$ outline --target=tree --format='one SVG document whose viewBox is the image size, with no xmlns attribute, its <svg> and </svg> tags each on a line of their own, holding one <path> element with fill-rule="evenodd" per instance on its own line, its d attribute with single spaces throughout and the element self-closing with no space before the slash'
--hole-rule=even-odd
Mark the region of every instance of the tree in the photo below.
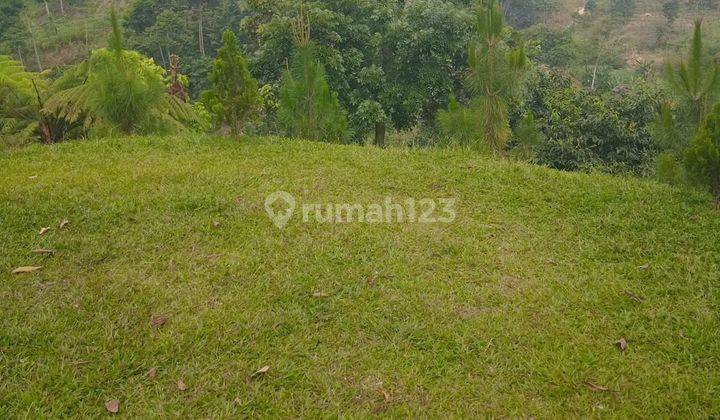
<svg viewBox="0 0 720 420">
<path fill-rule="evenodd" d="M 679 0 L 667 0 L 663 3 L 662 10 L 663 14 L 665 17 L 669 25 L 672 25 L 678 17 L 679 9 Z"/>
<path fill-rule="evenodd" d="M 21 64 L 6 56 L 0 56 L 0 138 L 5 143 L 11 142 L 16 143 L 39 136 L 40 106 L 36 99 L 36 81 L 40 75 L 27 72 L 22 68 Z"/>
<path fill-rule="evenodd" d="M 702 23 L 699 19 L 696 23 L 689 56 L 687 60 L 680 63 L 675 67 L 669 61 L 666 65 L 666 77 L 669 85 L 677 96 L 681 103 L 681 109 L 690 124 L 697 128 L 703 122 L 709 111 L 720 95 L 720 65 L 714 61 L 713 57 L 706 53 L 703 46 Z"/>
<path fill-rule="evenodd" d="M 314 46 L 310 39 L 310 24 L 302 8 L 295 29 L 296 52 L 293 58 L 291 66 L 283 75 L 280 91 L 280 103 L 278 113 L 279 121 L 289 135 L 306 139 L 336 142 L 344 142 L 347 136 L 347 120 L 338 100 L 337 94 L 332 91 L 326 79 L 324 67 L 315 57 Z"/>
<path fill-rule="evenodd" d="M 176 97 L 168 94 L 164 76 L 164 71 L 151 60 L 134 51 L 126 50 L 117 17 L 113 9 L 110 16 L 112 32 L 108 48 L 93 51 L 89 59 L 68 71 L 53 84 L 54 93 L 44 105 L 44 112 L 65 119 L 69 124 L 81 121 L 86 129 L 98 134 L 118 132 L 125 134 L 141 134 L 170 132 L 184 129 L 186 125 L 195 120 L 196 116 L 191 107 Z"/>
<path fill-rule="evenodd" d="M 469 71 L 468 84 L 473 96 L 470 107 L 480 127 L 479 139 L 487 144 L 492 151 L 499 152 L 503 151 L 511 135 L 508 105 L 510 100 L 517 95 L 523 85 L 527 66 L 527 61 L 523 47 L 510 48 L 503 39 L 503 20 L 501 8 L 496 0 L 479 0 L 476 23 L 478 38 L 471 43 L 469 50 Z M 482 149 L 477 143 L 474 147 Z"/>
<path fill-rule="evenodd" d="M 699 131 L 692 143 L 685 152 L 684 163 L 686 171 L 691 180 L 708 189 L 714 196 L 716 205 L 720 208 L 720 103 L 715 107 L 714 112 L 709 114 L 704 125 Z"/>
<path fill-rule="evenodd" d="M 217 123 L 224 124 L 230 127 L 233 135 L 237 136 L 241 134 L 248 123 L 256 117 L 262 108 L 262 102 L 258 92 L 258 83 L 251 75 L 239 47 L 235 34 L 228 29 L 223 35 L 223 45 L 218 51 L 218 55 L 213 64 L 213 68 L 209 76 L 211 89 L 203 93 L 203 99 Z"/>
</svg>

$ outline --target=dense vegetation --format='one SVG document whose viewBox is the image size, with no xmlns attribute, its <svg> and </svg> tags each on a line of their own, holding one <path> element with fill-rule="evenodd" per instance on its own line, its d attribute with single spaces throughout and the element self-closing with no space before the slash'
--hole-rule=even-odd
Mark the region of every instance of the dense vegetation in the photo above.
<svg viewBox="0 0 720 420">
<path fill-rule="evenodd" d="M 143 134 L 211 130 L 237 134 L 276 134 L 333 142 L 422 147 L 463 147 L 529 161 L 563 170 L 598 171 L 653 176 L 670 183 L 699 184 L 713 192 L 712 183 L 695 173 L 711 171 L 711 161 L 688 149 L 702 137 L 712 137 L 712 130 L 702 130 L 720 95 L 720 73 L 714 20 L 698 21 L 681 63 L 667 55 L 662 65 L 638 58 L 633 65 L 614 39 L 656 12 L 656 44 L 641 47 L 650 52 L 670 50 L 693 15 L 715 16 L 720 12 L 716 1 L 663 1 L 661 5 L 632 0 L 592 0 L 568 15 L 568 5 L 560 0 L 506 1 L 490 0 L 335 1 L 185 0 L 136 0 L 116 3 L 121 19 L 108 19 L 114 10 L 100 7 L 97 16 L 87 11 L 98 4 L 92 0 L 60 1 L 11 0 L 1 7 L 0 53 L 0 89 L 7 93 L 0 107 L 0 135 L 4 145 L 36 139 L 48 142 L 115 133 Z M 48 69 L 46 49 L 53 44 L 60 51 L 75 51 L 65 64 Z M 573 16 L 569 25 L 549 25 L 562 14 Z M 106 33 L 109 43 L 100 44 L 90 32 Z M 83 26 L 85 37 L 76 32 Z M 78 56 L 85 47 L 87 57 Z"/>
</svg>

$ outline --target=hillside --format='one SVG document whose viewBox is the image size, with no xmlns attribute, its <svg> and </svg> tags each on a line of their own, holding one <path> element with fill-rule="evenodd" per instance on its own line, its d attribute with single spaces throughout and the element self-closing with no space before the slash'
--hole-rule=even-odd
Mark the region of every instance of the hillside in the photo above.
<svg viewBox="0 0 720 420">
<path fill-rule="evenodd" d="M 117 398 L 123 416 L 207 417 L 254 416 L 315 417 L 330 415 L 549 417 L 590 416 L 711 417 L 720 415 L 720 294 L 717 281 L 720 276 L 720 218 L 706 196 L 640 180 L 567 173 L 482 157 L 468 152 L 391 150 L 260 138 L 232 141 L 198 136 L 187 138 L 131 138 L 75 142 L 0 152 L 0 269 L 0 417 L 96 417 L 105 413 L 104 403 Z M 298 215 L 281 231 L 269 219 L 263 206 L 267 195 L 279 190 L 290 192 L 301 203 L 381 203 L 385 200 L 456 198 L 457 219 L 448 224 L 342 224 L 302 223 Z M 20 266 L 43 266 L 40 271 L 12 276 L 10 272 Z M 53 250 L 50 256 L 33 253 L 34 249 Z M 622 351 L 615 343 L 622 339 L 628 344 Z"/>
<path fill-rule="evenodd" d="M 71 1 L 65 0 L 65 6 L 61 9 L 61 2 L 51 1 L 47 9 L 41 5 L 30 6 L 21 18 L 28 22 L 22 27 L 31 29 L 36 40 L 41 64 L 45 68 L 71 64 L 85 58 L 91 49 L 105 46 L 108 34 L 107 16 L 112 3 L 122 12 L 129 12 L 132 2 L 128 0 L 83 0 Z M 714 53 L 720 53 L 720 9 L 700 10 L 694 5 L 680 0 L 678 18 L 672 25 L 668 25 L 662 11 L 663 0 L 637 0 L 634 14 L 619 26 L 608 30 L 604 37 L 604 41 L 621 49 L 628 67 L 634 68 L 643 63 L 660 63 L 669 57 L 676 57 L 679 48 L 685 46 L 692 32 L 692 22 L 699 17 L 705 20 L 706 44 Z M 584 11 L 585 0 L 550 0 L 547 7 L 539 12 L 539 22 L 548 24 L 552 28 L 559 29 L 577 26 L 579 12 Z M 9 42 L 4 46 L 0 41 L 0 54 L 10 54 L 24 60 L 29 68 L 37 68 L 33 53 L 33 44 L 25 39 L 22 43 Z M 666 35 L 659 41 L 657 29 L 670 27 Z M 599 10 L 593 18 L 602 18 L 605 14 Z M 579 37 L 588 29 L 578 28 Z"/>
<path fill-rule="evenodd" d="M 680 1 L 677 19 L 669 25 L 663 13 L 664 0 L 636 0 L 634 14 L 617 26 L 603 30 L 602 26 L 607 24 L 601 20 L 603 13 L 599 12 L 592 16 L 584 10 L 585 0 L 563 0 L 560 7 L 549 10 L 545 21 L 556 29 L 578 26 L 578 15 L 583 14 L 585 18 L 600 21 L 590 25 L 595 30 L 603 32 L 603 42 L 614 45 L 621 50 L 627 66 L 633 68 L 646 63 L 659 65 L 669 58 L 675 59 L 681 51 L 685 51 L 688 41 L 691 37 L 694 20 L 703 19 L 706 38 L 706 46 L 715 53 L 720 53 L 720 10 L 716 5 L 714 9 L 701 9 L 687 1 Z M 663 37 L 658 39 L 658 30 L 663 30 Z M 579 28 L 580 35 L 588 30 Z"/>
</svg>

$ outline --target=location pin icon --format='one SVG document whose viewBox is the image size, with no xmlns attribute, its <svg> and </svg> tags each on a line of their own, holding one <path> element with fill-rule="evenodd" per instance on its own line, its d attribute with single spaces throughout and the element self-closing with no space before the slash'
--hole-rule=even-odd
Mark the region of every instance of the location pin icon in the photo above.
<svg viewBox="0 0 720 420">
<path fill-rule="evenodd" d="M 279 229 L 283 229 L 289 222 L 296 208 L 296 201 L 292 195 L 283 191 L 279 191 L 267 196 L 265 203 L 265 208 L 270 218 Z M 283 200 L 287 206 L 287 209 L 283 211 L 276 211 L 274 205 Z"/>
</svg>

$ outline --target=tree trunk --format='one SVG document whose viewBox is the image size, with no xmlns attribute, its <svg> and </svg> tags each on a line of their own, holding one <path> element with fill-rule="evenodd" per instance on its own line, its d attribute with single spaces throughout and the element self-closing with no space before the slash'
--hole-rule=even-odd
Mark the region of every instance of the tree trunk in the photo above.
<svg viewBox="0 0 720 420">
<path fill-rule="evenodd" d="M 161 58 L 163 65 L 164 68 L 167 68 L 167 60 L 166 62 L 165 56 L 163 51 L 162 46 L 159 46 L 159 50 Z"/>
<path fill-rule="evenodd" d="M 38 51 L 37 44 L 35 39 L 35 35 L 32 28 L 30 24 L 28 22 L 28 29 L 30 33 L 35 57 L 39 72 L 42 72 L 43 70 Z"/>
<path fill-rule="evenodd" d="M 383 122 L 377 122 L 375 125 L 375 138 L 374 142 L 376 146 L 383 148 L 385 147 L 386 124 Z"/>
<path fill-rule="evenodd" d="M 200 6 L 199 15 L 198 34 L 199 40 L 199 44 L 200 52 L 203 57 L 205 57 L 204 35 L 203 22 L 203 5 Z"/>
<path fill-rule="evenodd" d="M 44 0 L 44 4 L 47 15 L 49 19 L 52 19 L 52 16 L 50 10 L 49 5 L 47 1 L 48 0 Z"/>
<path fill-rule="evenodd" d="M 591 86 L 591 90 L 595 91 L 595 88 L 597 73 L 599 62 L 599 55 L 598 55 L 596 60 L 593 72 L 593 74 Z"/>
<path fill-rule="evenodd" d="M 26 68 L 25 62 L 20 48 L 18 48 L 17 51 L 19 59 L 23 68 Z"/>
<path fill-rule="evenodd" d="M 60 4 L 61 14 L 64 16 L 65 15 L 64 0 L 60 0 Z"/>
</svg>

